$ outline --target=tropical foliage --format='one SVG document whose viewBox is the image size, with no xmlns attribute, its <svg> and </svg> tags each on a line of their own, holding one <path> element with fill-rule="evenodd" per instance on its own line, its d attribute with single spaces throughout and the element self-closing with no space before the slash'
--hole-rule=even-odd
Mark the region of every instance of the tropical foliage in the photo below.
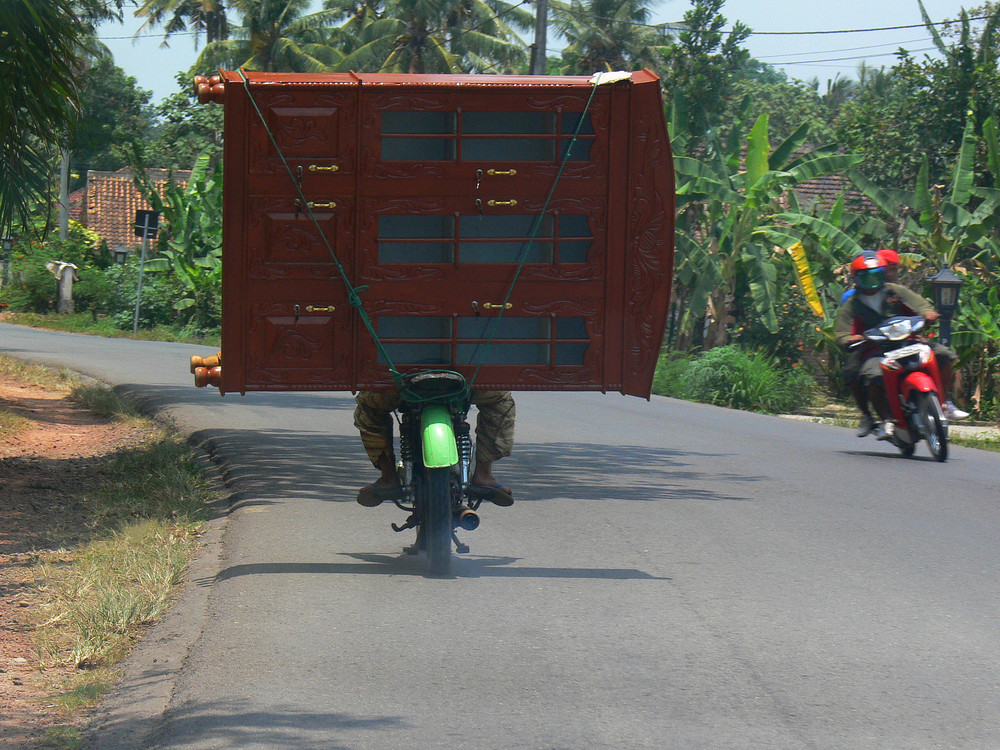
<svg viewBox="0 0 1000 750">
<path fill-rule="evenodd" d="M 551 8 L 554 29 L 569 41 L 562 55 L 566 64 L 563 72 L 571 74 L 591 74 L 598 71 L 631 70 L 645 67 L 663 69 L 663 56 L 661 50 L 665 40 L 661 29 L 650 25 L 652 0 L 571 0 L 567 2 L 553 0 Z"/>
<path fill-rule="evenodd" d="M 171 179 L 162 197 L 141 170 L 137 175 L 137 184 L 154 209 L 160 212 L 167 226 L 159 237 L 159 256 L 148 262 L 146 268 L 152 272 L 171 272 L 177 291 L 173 309 L 183 313 L 185 325 L 198 329 L 218 327 L 221 322 L 220 298 L 221 293 L 222 221 L 222 191 L 221 170 L 211 167 L 212 148 L 208 147 L 196 159 L 186 186 L 182 188 Z"/>
<path fill-rule="evenodd" d="M 53 150 L 64 144 L 68 130 L 75 121 L 77 113 L 79 84 L 78 73 L 86 47 L 89 29 L 76 12 L 72 0 L 13 0 L 0 4 L 0 79 L 4 82 L 0 89 L 0 231 L 6 237 L 16 218 L 22 226 L 29 224 L 33 203 L 50 201 L 49 182 Z"/>
<path fill-rule="evenodd" d="M 688 295 L 685 315 L 689 322 L 710 313 L 709 346 L 727 344 L 727 318 L 734 318 L 746 299 L 769 332 L 775 333 L 779 325 L 776 310 L 778 267 L 784 249 L 810 236 L 821 238 L 837 254 L 848 258 L 862 250 L 855 240 L 832 223 L 819 217 L 789 209 L 788 192 L 798 184 L 829 174 L 841 172 L 859 162 L 859 157 L 834 153 L 831 148 L 818 148 L 799 155 L 809 130 L 804 125 L 772 151 L 768 138 L 768 114 L 761 114 L 743 140 L 738 132 L 739 122 L 722 138 L 710 135 L 705 159 L 676 155 L 678 218 L 677 243 L 680 259 L 676 272 Z M 745 162 L 740 160 L 745 143 Z"/>
</svg>

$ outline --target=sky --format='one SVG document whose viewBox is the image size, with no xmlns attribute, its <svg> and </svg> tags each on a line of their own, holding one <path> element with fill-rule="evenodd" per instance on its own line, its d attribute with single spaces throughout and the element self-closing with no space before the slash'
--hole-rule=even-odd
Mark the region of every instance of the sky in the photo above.
<svg viewBox="0 0 1000 750">
<path fill-rule="evenodd" d="M 805 80 L 818 78 L 822 93 L 828 81 L 838 76 L 856 79 L 857 66 L 862 60 L 875 67 L 891 67 L 895 61 L 894 50 L 904 46 L 918 59 L 931 52 L 933 44 L 922 22 L 917 0 L 836 0 L 829 2 L 774 0 L 727 0 L 722 10 L 730 28 L 737 19 L 752 28 L 755 33 L 744 43 L 754 57 L 784 70 L 790 77 Z M 147 33 L 136 42 L 132 39 L 143 21 L 134 17 L 128 6 L 124 25 L 104 25 L 98 35 L 111 50 L 118 65 L 135 78 L 139 86 L 153 92 L 152 104 L 177 91 L 174 74 L 191 67 L 197 56 L 191 36 L 172 35 L 168 47 L 162 47 L 162 31 Z M 654 9 L 654 23 L 680 21 L 690 6 L 689 0 L 662 0 Z M 963 4 L 952 0 L 924 0 L 924 5 L 933 22 L 957 17 Z M 550 54 L 558 54 L 550 38 Z M 974 7 L 978 0 L 963 6 Z"/>
</svg>

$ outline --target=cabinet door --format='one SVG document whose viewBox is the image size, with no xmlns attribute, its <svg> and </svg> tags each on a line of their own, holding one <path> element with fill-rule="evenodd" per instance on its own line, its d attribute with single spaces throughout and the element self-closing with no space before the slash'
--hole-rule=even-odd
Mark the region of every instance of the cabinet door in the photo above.
<svg viewBox="0 0 1000 750">
<path fill-rule="evenodd" d="M 293 180 L 299 183 L 306 194 L 352 195 L 355 190 L 357 151 L 357 86 L 346 85 L 311 89 L 284 88 L 272 90 L 257 89 L 254 98 L 263 115 L 265 126 L 255 111 L 250 111 L 246 173 L 249 190 L 258 193 L 295 194 Z M 291 176 L 275 148 L 272 135 L 292 172 Z"/>
<path fill-rule="evenodd" d="M 238 295 L 245 300 L 237 326 L 224 330 L 224 377 L 231 366 L 241 366 L 243 386 L 247 390 L 346 389 L 354 388 L 353 312 L 347 300 L 346 288 L 334 255 L 350 280 L 354 272 L 354 200 L 341 198 L 313 208 L 316 224 L 293 198 L 249 197 L 245 233 L 245 251 L 242 256 L 225 258 L 226 294 L 239 284 Z"/>
<path fill-rule="evenodd" d="M 580 295 L 572 300 L 556 298 L 537 286 L 520 290 L 505 302 L 493 303 L 488 299 L 504 299 L 499 290 L 480 285 L 464 288 L 442 282 L 437 288 L 425 287 L 433 296 L 419 295 L 419 299 L 401 293 L 384 300 L 373 296 L 367 306 L 384 351 L 399 371 L 444 367 L 462 372 L 476 387 L 492 389 L 604 389 L 605 340 L 602 299 L 596 295 Z M 365 388 L 389 383 L 387 362 L 370 337 L 359 331 L 358 347 L 359 383 Z"/>
<path fill-rule="evenodd" d="M 595 199 L 563 198 L 553 200 L 546 215 L 539 219 L 543 201 L 526 200 L 513 205 L 483 207 L 482 214 L 470 198 L 363 200 L 360 223 L 359 283 L 368 288 L 363 299 L 390 360 L 400 369 L 444 366 L 477 376 L 478 385 L 493 388 L 602 388 L 604 383 L 605 329 L 604 311 L 607 232 L 604 205 Z M 359 331 L 359 382 L 384 382 L 387 378 L 386 363 L 364 331 Z"/>
<path fill-rule="evenodd" d="M 438 195 L 463 195 L 478 190 L 500 194 L 512 192 L 546 195 L 553 185 L 565 154 L 570 153 L 557 187 L 558 194 L 589 194 L 605 190 L 609 149 L 608 126 L 610 98 L 602 93 L 594 98 L 584 114 L 590 89 L 515 93 L 471 89 L 464 92 L 362 92 L 362 122 L 365 138 L 361 155 L 361 192 L 365 195 L 410 194 L 426 191 Z"/>
<path fill-rule="evenodd" d="M 245 329 L 247 348 L 245 380 L 247 390 L 303 390 L 352 389 L 354 385 L 352 316 L 344 295 L 338 295 L 335 290 L 312 288 L 306 285 L 284 287 L 284 294 L 272 295 L 270 299 L 250 303 L 246 308 Z"/>
<path fill-rule="evenodd" d="M 245 265 L 247 278 L 255 280 L 308 279 L 339 279 L 338 261 L 349 278 L 353 278 L 354 268 L 355 199 L 323 195 L 321 199 L 307 202 L 308 212 L 299 198 L 285 197 L 255 196 L 248 198 Z"/>
</svg>

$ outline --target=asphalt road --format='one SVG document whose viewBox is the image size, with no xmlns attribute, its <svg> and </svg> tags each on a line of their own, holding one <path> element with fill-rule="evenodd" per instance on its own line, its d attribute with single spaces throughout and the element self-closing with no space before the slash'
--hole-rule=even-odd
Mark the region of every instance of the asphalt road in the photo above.
<svg viewBox="0 0 1000 750">
<path fill-rule="evenodd" d="M 204 347 L 85 338 L 0 325 L 0 351 L 75 368 L 133 391 L 167 413 L 214 454 L 235 494 L 226 522 L 217 524 L 183 601 L 129 662 L 126 681 L 100 712 L 94 748 L 244 748 L 560 750 L 613 749 L 1000 748 L 1000 455 L 955 446 L 947 464 L 931 462 L 923 445 L 910 461 L 885 444 L 855 438 L 850 430 L 653 397 L 651 402 L 612 395 L 519 393 L 516 454 L 497 465 L 497 475 L 516 489 L 513 508 L 485 508 L 481 529 L 464 536 L 473 551 L 457 560 L 453 579 L 425 578 L 421 560 L 400 552 L 411 539 L 388 528 L 403 517 L 395 507 L 364 508 L 353 502 L 357 487 L 373 478 L 353 428 L 350 394 L 262 394 L 224 397 L 192 386 L 186 358 Z"/>
</svg>

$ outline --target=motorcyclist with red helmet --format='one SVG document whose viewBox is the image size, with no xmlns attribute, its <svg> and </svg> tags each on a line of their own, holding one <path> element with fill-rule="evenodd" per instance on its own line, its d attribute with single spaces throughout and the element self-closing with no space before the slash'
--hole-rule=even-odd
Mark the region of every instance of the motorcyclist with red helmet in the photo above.
<svg viewBox="0 0 1000 750">
<path fill-rule="evenodd" d="M 852 261 L 851 270 L 857 292 L 841 305 L 834 324 L 834 335 L 838 344 L 845 347 L 865 339 L 860 332 L 876 326 L 887 318 L 898 315 L 922 315 L 930 324 L 939 318 L 939 314 L 925 298 L 902 285 L 886 282 L 886 257 L 867 250 Z M 863 436 L 873 430 L 879 440 L 889 439 L 892 434 L 891 414 L 882 383 L 880 351 L 862 351 L 859 357 L 849 358 L 843 373 L 850 386 L 858 379 L 878 417 L 879 424 L 864 410 L 858 435 Z M 934 341 L 931 345 L 938 360 L 945 393 L 950 393 L 953 380 L 953 364 L 957 357 L 953 350 Z M 943 411 L 949 420 L 966 418 L 969 414 L 958 409 L 948 400 Z"/>
</svg>

